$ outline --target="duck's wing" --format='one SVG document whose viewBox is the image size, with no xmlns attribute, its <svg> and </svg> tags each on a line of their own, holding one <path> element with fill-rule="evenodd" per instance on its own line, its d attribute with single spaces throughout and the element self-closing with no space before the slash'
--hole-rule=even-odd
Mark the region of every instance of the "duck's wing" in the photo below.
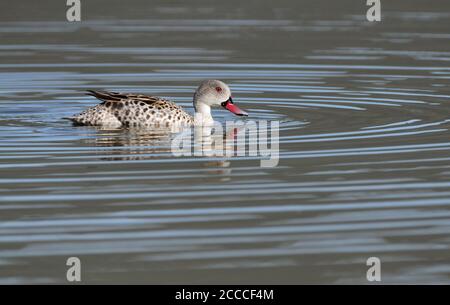
<svg viewBox="0 0 450 305">
<path fill-rule="evenodd" d="M 166 101 L 159 97 L 143 95 L 141 94 L 125 93 L 111 92 L 107 91 L 87 90 L 87 95 L 91 95 L 104 102 L 121 102 L 131 100 L 148 103 L 154 103 L 160 101 Z"/>
</svg>

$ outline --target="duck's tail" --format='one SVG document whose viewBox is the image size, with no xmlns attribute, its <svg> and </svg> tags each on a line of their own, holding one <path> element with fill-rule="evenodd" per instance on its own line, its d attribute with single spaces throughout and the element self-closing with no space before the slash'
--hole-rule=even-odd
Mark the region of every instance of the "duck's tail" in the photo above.
<svg viewBox="0 0 450 305">
<path fill-rule="evenodd" d="M 80 125 L 84 125 L 85 124 L 81 124 L 81 123 L 77 117 L 63 117 L 60 119 L 68 120 L 72 122 L 74 126 Z"/>
</svg>

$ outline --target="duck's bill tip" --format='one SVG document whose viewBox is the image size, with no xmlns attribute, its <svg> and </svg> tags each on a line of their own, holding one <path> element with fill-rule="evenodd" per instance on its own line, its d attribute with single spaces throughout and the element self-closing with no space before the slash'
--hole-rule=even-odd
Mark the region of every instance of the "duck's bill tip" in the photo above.
<svg viewBox="0 0 450 305">
<path fill-rule="evenodd" d="M 248 113 L 244 112 L 242 113 L 241 113 L 235 115 L 242 116 L 248 116 Z"/>
<path fill-rule="evenodd" d="M 234 104 L 230 102 L 227 102 L 224 106 L 224 108 L 236 115 L 241 116 L 248 116 L 248 113 L 241 109 L 237 106 Z"/>
</svg>

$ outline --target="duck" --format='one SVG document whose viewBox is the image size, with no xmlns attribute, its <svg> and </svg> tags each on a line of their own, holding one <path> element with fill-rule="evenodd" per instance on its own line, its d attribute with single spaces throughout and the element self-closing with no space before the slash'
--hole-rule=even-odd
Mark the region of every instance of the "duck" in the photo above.
<svg viewBox="0 0 450 305">
<path fill-rule="evenodd" d="M 223 81 L 217 80 L 204 80 L 196 90 L 193 97 L 193 104 L 195 112 L 194 116 L 185 111 L 182 107 L 171 101 L 160 97 L 143 95 L 141 94 L 88 90 L 86 94 L 93 96 L 102 102 L 96 106 L 90 107 L 84 111 L 71 117 L 63 118 L 72 121 L 75 125 L 109 127 L 118 128 L 122 127 L 129 128 L 142 128 L 183 126 L 212 125 L 215 123 L 211 113 L 211 108 L 220 106 L 238 116 L 248 116 L 248 113 L 238 107 L 233 101 L 230 88 Z"/>
</svg>

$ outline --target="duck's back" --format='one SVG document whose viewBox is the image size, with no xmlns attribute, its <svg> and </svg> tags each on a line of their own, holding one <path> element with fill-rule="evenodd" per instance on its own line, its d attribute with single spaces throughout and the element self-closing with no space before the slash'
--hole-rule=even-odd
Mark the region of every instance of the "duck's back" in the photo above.
<svg viewBox="0 0 450 305">
<path fill-rule="evenodd" d="M 94 96 L 103 102 L 96 106 L 89 108 L 85 111 L 75 116 L 70 118 L 74 123 L 82 125 L 122 127 L 167 127 L 177 125 L 190 126 L 194 119 L 178 105 L 168 100 L 162 98 L 137 94 L 120 93 L 101 91 L 89 91 L 88 94 Z"/>
</svg>

